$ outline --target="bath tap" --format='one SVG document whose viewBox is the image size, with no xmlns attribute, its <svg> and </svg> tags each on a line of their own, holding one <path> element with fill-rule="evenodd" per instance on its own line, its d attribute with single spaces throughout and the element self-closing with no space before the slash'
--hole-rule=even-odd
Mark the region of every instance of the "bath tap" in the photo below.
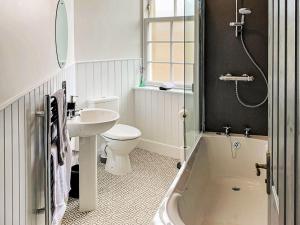
<svg viewBox="0 0 300 225">
<path fill-rule="evenodd" d="M 231 127 L 229 126 L 224 126 L 223 128 L 226 130 L 224 132 L 227 137 L 230 136 L 231 131 Z"/>
<path fill-rule="evenodd" d="M 259 176 L 261 175 L 261 169 L 263 169 L 267 170 L 268 169 L 268 165 L 266 164 L 262 164 L 256 163 L 255 165 L 256 171 L 256 175 Z"/>
<path fill-rule="evenodd" d="M 250 137 L 250 134 L 251 128 L 247 127 L 243 130 L 245 131 L 244 136 L 248 138 Z"/>
</svg>

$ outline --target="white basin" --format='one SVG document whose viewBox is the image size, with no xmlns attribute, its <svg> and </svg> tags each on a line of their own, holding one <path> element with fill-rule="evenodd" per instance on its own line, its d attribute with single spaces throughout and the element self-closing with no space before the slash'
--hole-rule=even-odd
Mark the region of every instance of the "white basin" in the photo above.
<svg viewBox="0 0 300 225">
<path fill-rule="evenodd" d="M 80 116 L 77 116 L 73 118 L 67 122 L 67 127 L 69 131 L 70 136 L 73 137 L 87 137 L 92 136 L 106 132 L 108 130 L 113 127 L 119 118 L 119 114 L 116 112 L 110 110 L 102 109 L 85 109 L 81 111 L 80 112 Z"/>
<path fill-rule="evenodd" d="M 86 109 L 81 111 L 80 112 L 80 116 L 75 117 L 67 121 L 67 127 L 69 131 L 71 137 L 79 137 L 79 163 L 80 167 L 79 186 L 79 210 L 83 212 L 91 211 L 96 209 L 97 191 L 97 135 L 105 132 L 112 128 L 116 123 L 119 118 L 119 114 L 113 111 L 104 109 Z"/>
</svg>

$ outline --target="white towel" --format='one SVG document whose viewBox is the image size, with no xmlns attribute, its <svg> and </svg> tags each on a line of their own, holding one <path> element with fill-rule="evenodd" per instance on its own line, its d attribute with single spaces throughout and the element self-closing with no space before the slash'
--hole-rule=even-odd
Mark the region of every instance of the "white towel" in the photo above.
<svg viewBox="0 0 300 225">
<path fill-rule="evenodd" d="M 72 152 L 70 151 L 66 152 L 65 159 L 65 163 L 61 166 L 59 165 L 58 160 L 58 155 L 57 146 L 52 144 L 51 149 L 51 156 L 52 154 L 54 168 L 53 169 L 53 180 L 54 178 L 53 194 L 54 210 L 53 214 L 52 225 L 59 225 L 64 215 L 66 208 L 66 199 L 68 199 L 68 196 L 70 189 L 71 165 L 72 161 Z"/>
<path fill-rule="evenodd" d="M 70 147 L 72 151 L 72 166 L 79 164 L 79 137 L 72 137 L 70 143 Z"/>
</svg>

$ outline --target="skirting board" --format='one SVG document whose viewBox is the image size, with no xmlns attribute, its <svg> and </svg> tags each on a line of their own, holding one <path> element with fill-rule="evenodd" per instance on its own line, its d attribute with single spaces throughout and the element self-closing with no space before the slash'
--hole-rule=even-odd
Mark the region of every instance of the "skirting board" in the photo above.
<svg viewBox="0 0 300 225">
<path fill-rule="evenodd" d="M 181 159 L 183 150 L 182 148 L 176 146 L 168 145 L 161 143 L 153 141 L 146 139 L 140 139 L 140 141 L 138 145 L 138 149 L 139 148 L 155 153 L 165 156 L 170 157 L 176 159 Z"/>
</svg>

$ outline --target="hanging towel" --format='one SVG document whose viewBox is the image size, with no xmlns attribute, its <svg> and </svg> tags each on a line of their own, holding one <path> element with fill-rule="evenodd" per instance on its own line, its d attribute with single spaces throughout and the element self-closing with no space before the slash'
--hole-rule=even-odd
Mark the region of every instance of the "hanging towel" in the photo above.
<svg viewBox="0 0 300 225">
<path fill-rule="evenodd" d="M 72 137 L 70 140 L 70 145 L 72 153 L 72 161 L 71 165 L 73 166 L 79 164 L 79 137 Z"/>
<path fill-rule="evenodd" d="M 65 166 L 60 166 L 58 163 L 58 155 L 57 146 L 52 144 L 51 149 L 51 155 L 53 162 L 53 169 L 52 173 L 53 179 L 53 187 L 52 193 L 53 191 L 52 197 L 54 208 L 52 220 L 52 225 L 58 225 L 61 220 L 62 219 L 66 209 L 66 206 L 64 197 L 65 193 L 64 194 L 65 183 L 62 175 Z"/>
<path fill-rule="evenodd" d="M 51 155 L 53 162 L 53 195 L 52 195 L 54 207 L 53 215 L 52 220 L 52 225 L 59 225 L 64 215 L 66 208 L 66 200 L 68 199 L 68 195 L 70 190 L 70 179 L 71 171 L 72 153 L 71 151 L 67 152 L 65 156 L 65 164 L 61 166 L 61 165 L 58 164 L 58 154 L 57 147 L 54 143 L 51 147 Z"/>
<path fill-rule="evenodd" d="M 59 90 L 53 94 L 54 100 L 57 105 L 57 123 L 53 125 L 55 126 L 54 133 L 56 129 L 57 135 L 57 139 L 56 141 L 58 154 L 57 157 L 58 162 L 59 166 L 64 164 L 65 156 L 66 152 L 70 152 L 71 150 L 70 149 L 69 138 L 67 134 L 68 133 L 66 124 L 67 122 L 66 105 L 66 101 L 65 94 L 63 89 Z"/>
<path fill-rule="evenodd" d="M 72 162 L 72 152 L 70 146 L 70 141 L 69 134 L 67 128 L 67 124 L 66 103 L 65 94 L 63 88 L 53 94 L 54 100 L 51 104 L 54 108 L 52 111 L 53 115 L 51 116 L 55 118 L 53 122 L 53 129 L 51 133 L 51 142 L 54 140 L 51 147 L 51 154 L 53 165 L 53 169 L 52 173 L 53 179 L 52 195 L 53 201 L 53 214 L 52 225 L 58 225 L 61 221 L 65 212 L 66 208 L 66 202 L 70 189 L 71 168 Z"/>
</svg>

